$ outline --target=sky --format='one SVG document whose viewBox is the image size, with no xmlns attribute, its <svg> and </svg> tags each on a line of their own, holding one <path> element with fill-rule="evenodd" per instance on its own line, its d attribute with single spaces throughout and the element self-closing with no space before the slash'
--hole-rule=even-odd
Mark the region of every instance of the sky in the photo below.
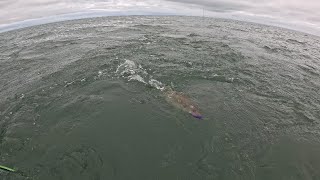
<svg viewBox="0 0 320 180">
<path fill-rule="evenodd" d="M 0 0 L 0 32 L 27 26 L 64 20 L 103 16 L 128 15 L 179 15 L 202 16 L 204 11 L 204 16 L 242 20 L 283 27 L 313 34 L 320 36 L 320 0 L 13 0 Z"/>
</svg>

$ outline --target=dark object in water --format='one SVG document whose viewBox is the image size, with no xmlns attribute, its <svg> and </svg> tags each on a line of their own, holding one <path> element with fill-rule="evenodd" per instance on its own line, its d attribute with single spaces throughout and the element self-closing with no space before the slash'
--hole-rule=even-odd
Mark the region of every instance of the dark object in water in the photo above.
<svg viewBox="0 0 320 180">
<path fill-rule="evenodd" d="M 166 88 L 162 91 L 164 91 L 166 96 L 166 100 L 172 104 L 176 107 L 184 111 L 189 113 L 194 117 L 198 119 L 203 119 L 203 116 L 202 116 L 198 107 L 190 98 L 181 92 L 174 91 L 170 88 Z"/>
<path fill-rule="evenodd" d="M 203 118 L 204 117 L 200 114 L 191 113 L 192 116 L 198 119 L 202 120 Z"/>
</svg>

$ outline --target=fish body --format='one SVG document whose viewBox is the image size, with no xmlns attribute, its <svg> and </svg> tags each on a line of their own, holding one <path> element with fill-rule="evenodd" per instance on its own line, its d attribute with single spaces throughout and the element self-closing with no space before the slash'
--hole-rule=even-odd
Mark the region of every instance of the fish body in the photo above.
<svg viewBox="0 0 320 180">
<path fill-rule="evenodd" d="M 165 90 L 166 100 L 170 103 L 174 105 L 176 107 L 190 114 L 194 117 L 198 119 L 202 119 L 203 117 L 200 112 L 198 106 L 187 96 L 181 92 L 179 92 L 175 91 L 170 88 L 166 88 Z"/>
</svg>

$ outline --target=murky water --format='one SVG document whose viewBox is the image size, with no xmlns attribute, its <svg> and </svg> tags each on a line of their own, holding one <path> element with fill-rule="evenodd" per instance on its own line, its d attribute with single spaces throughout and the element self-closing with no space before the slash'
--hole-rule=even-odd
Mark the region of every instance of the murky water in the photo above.
<svg viewBox="0 0 320 180">
<path fill-rule="evenodd" d="M 0 171 L 0 179 L 180 179 L 320 179 L 320 125 L 320 38 L 315 36 L 273 27 L 241 22 L 217 19 L 193 17 L 111 17 L 62 22 L 17 30 L 0 34 L 0 164 L 18 169 L 17 173 Z M 162 90 L 166 85 L 189 96 L 199 106 L 204 117 L 201 122 L 166 101 Z"/>
</svg>

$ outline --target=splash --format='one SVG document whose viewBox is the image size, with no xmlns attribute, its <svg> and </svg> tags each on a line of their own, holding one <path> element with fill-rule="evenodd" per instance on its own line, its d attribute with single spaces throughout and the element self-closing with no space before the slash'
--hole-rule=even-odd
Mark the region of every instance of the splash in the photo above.
<svg viewBox="0 0 320 180">
<path fill-rule="evenodd" d="M 117 73 L 122 77 L 128 79 L 128 81 L 136 80 L 137 81 L 141 82 L 145 84 L 147 84 L 145 80 L 144 80 L 146 75 L 148 75 L 148 74 L 144 68 L 143 69 L 141 65 L 136 65 L 135 62 L 134 62 L 130 60 L 125 60 L 125 62 L 121 64 L 117 67 L 116 73 Z"/>
<path fill-rule="evenodd" d="M 145 68 L 144 68 L 139 64 L 137 64 L 133 61 L 129 60 L 125 60 L 125 62 L 121 64 L 117 67 L 116 73 L 120 75 L 121 77 L 126 79 L 129 81 L 137 81 L 155 88 L 162 91 L 164 88 L 164 87 L 163 83 L 157 80 L 152 78 L 152 75 L 148 74 L 148 73 Z"/>
<path fill-rule="evenodd" d="M 150 81 L 148 82 L 150 86 L 151 86 L 159 90 L 163 91 L 165 88 L 165 86 L 159 81 L 154 79 L 150 79 L 152 80 L 148 80 Z"/>
</svg>

